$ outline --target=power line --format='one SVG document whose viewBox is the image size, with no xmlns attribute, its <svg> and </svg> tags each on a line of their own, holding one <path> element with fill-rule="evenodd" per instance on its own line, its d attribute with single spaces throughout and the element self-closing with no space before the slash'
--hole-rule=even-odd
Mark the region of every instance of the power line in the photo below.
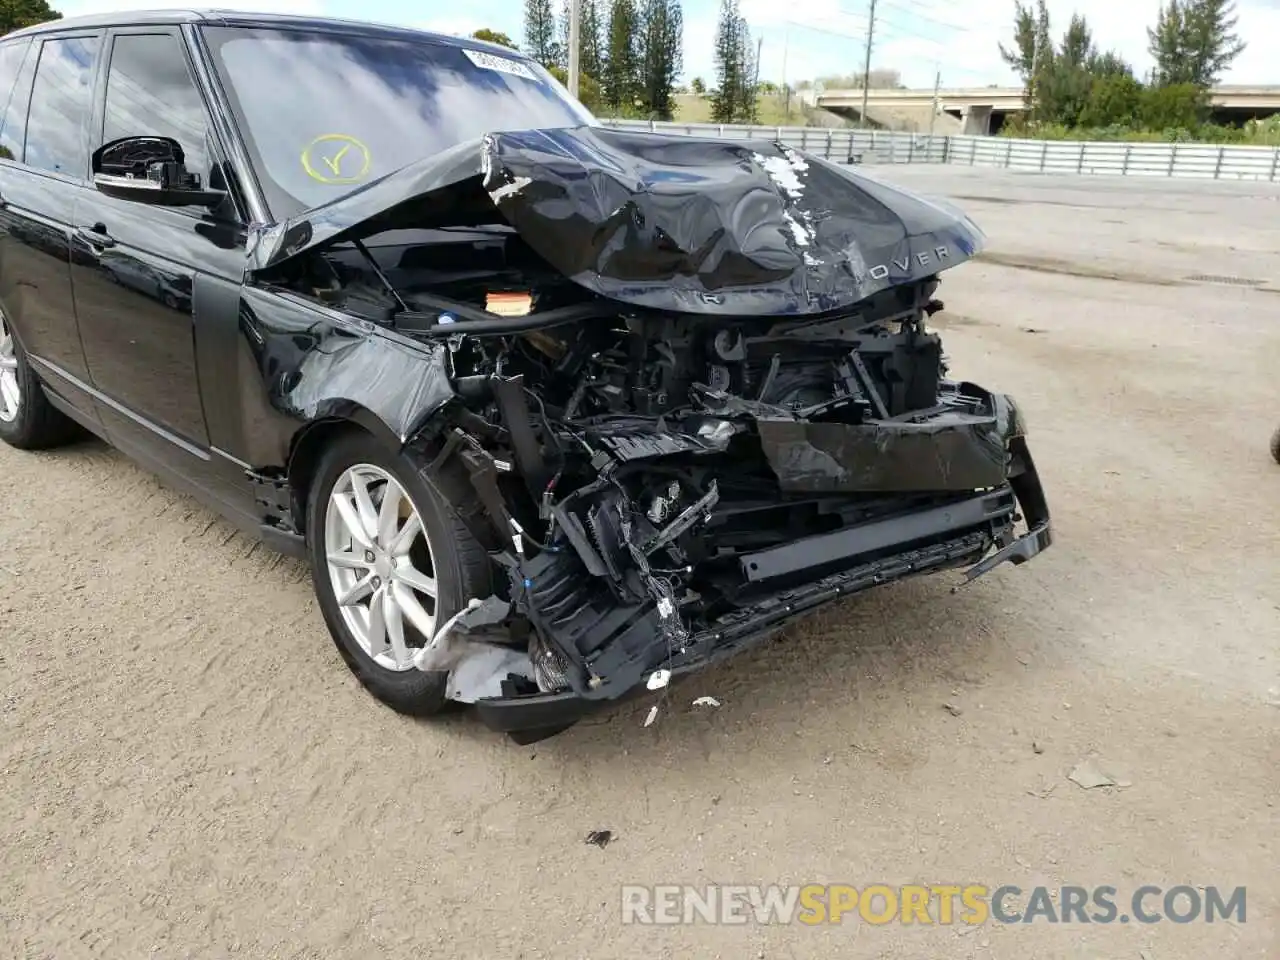
<svg viewBox="0 0 1280 960">
<path fill-rule="evenodd" d="M 883 15 L 880 4 L 896 5 L 897 0 L 875 0 L 874 22 L 869 15 L 871 4 L 869 0 L 867 9 L 862 12 L 840 7 L 840 13 L 851 18 L 867 20 L 868 29 L 862 33 L 843 32 L 825 25 L 787 19 L 788 26 L 824 35 L 858 41 L 872 51 L 879 48 L 881 39 L 924 42 L 941 51 L 946 49 L 945 39 L 919 32 L 894 19 L 887 18 Z M 946 68 L 947 73 L 956 73 L 976 78 L 990 79 L 991 71 L 979 71 L 959 64 L 944 56 L 934 55 L 929 58 L 938 68 Z M 921 15 L 921 19 L 926 19 L 938 26 L 960 33 L 977 33 L 973 28 L 963 28 L 953 24 L 946 24 Z M 869 79 L 870 67 L 864 62 L 864 83 Z M 912 16 L 913 11 L 901 11 Z M 918 2 L 918 0 L 904 0 L 904 2 Z"/>
<path fill-rule="evenodd" d="M 917 0 L 900 0 L 913 5 L 912 8 L 903 7 L 899 5 L 899 0 L 881 0 L 887 5 L 915 18 L 962 33 L 990 33 L 986 30 L 980 31 L 972 26 L 965 26 L 938 19 L 921 12 L 922 9 L 933 10 L 934 8 L 925 6 Z"/>
<path fill-rule="evenodd" d="M 907 26 L 894 19 L 886 18 L 881 12 L 875 16 L 875 23 L 882 35 L 886 34 L 892 39 L 916 41 L 927 43 L 941 49 L 945 49 L 945 42 L 937 37 L 929 35 Z M 915 16 L 958 33 L 976 33 L 974 29 L 947 23 L 896 7 L 896 0 L 878 0 L 878 2 L 893 6 L 908 15 Z M 974 70 L 938 56 L 936 62 L 947 66 L 957 72 L 971 76 L 986 78 L 990 76 L 989 71 Z M 852 14 L 847 10 L 841 10 L 845 13 Z"/>
<path fill-rule="evenodd" d="M 953 74 L 958 74 L 987 81 L 992 76 L 991 71 L 975 69 L 935 53 L 928 56 L 928 61 L 940 67 L 946 68 L 946 72 Z M 942 44 L 923 37 L 898 35 L 890 33 L 888 38 L 895 40 L 921 41 L 933 44 L 938 48 L 942 49 Z"/>
<path fill-rule="evenodd" d="M 866 33 L 856 34 L 846 33 L 832 29 L 826 26 L 812 25 L 800 21 L 786 20 L 788 25 L 830 36 L 835 36 L 847 39 L 853 39 L 861 41 L 865 41 L 866 37 Z"/>
</svg>

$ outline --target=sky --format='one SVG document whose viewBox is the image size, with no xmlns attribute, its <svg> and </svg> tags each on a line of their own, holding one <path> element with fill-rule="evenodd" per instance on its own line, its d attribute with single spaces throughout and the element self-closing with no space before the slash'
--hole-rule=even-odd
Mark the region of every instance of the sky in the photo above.
<svg viewBox="0 0 1280 960">
<path fill-rule="evenodd" d="M 997 44 L 1011 42 L 1014 0 L 878 0 L 871 66 L 898 70 L 907 87 L 931 88 L 938 72 L 944 87 L 1013 85 L 1017 80 L 1000 59 Z M 860 74 L 864 63 L 869 0 L 739 0 L 755 37 L 763 37 L 760 79 L 795 82 L 820 76 Z M 206 0 L 208 6 L 278 12 L 319 14 L 409 25 L 451 33 L 468 33 L 483 26 L 509 34 L 518 44 L 522 38 L 523 0 L 467 0 L 466 4 L 436 0 Z M 1099 47 L 1118 51 L 1142 76 L 1150 65 L 1145 28 L 1154 21 L 1160 0 L 1048 0 L 1054 36 L 1060 35 L 1074 11 L 1087 17 Z M 1280 34 L 1280 0 L 1237 0 L 1238 33 L 1249 43 L 1222 82 L 1240 84 L 1280 84 L 1280 64 L 1268 48 Z M 713 45 L 719 0 L 684 0 L 684 80 L 714 78 Z M 180 5 L 180 0 L 52 0 L 63 15 Z"/>
</svg>

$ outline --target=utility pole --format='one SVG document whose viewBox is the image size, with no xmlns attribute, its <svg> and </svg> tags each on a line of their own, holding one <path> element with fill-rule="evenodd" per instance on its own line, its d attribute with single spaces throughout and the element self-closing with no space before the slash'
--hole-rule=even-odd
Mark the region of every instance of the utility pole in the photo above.
<svg viewBox="0 0 1280 960">
<path fill-rule="evenodd" d="M 568 91 L 574 98 L 578 98 L 579 94 L 580 0 L 570 0 L 569 4 L 568 71 Z"/>
<path fill-rule="evenodd" d="M 934 126 L 939 110 L 939 95 L 941 75 L 939 69 L 935 76 L 935 82 L 932 107 L 929 130 L 929 137 L 932 138 L 934 133 Z"/>
<path fill-rule="evenodd" d="M 1028 79 L 1028 87 L 1029 111 L 1034 117 L 1035 105 L 1038 83 L 1038 65 L 1040 50 L 1041 31 L 1039 23 L 1037 23 L 1030 77 Z"/>
<path fill-rule="evenodd" d="M 782 78 L 784 98 L 784 113 L 787 123 L 789 123 L 790 117 L 790 90 L 787 75 L 787 63 L 789 48 L 789 36 L 791 21 L 787 19 L 784 34 L 784 47 L 782 65 Z"/>
<path fill-rule="evenodd" d="M 868 90 L 871 58 L 875 23 L 876 0 L 870 0 L 866 41 L 866 48 L 863 79 L 863 91 L 861 112 L 859 126 L 865 128 L 867 124 Z"/>
</svg>

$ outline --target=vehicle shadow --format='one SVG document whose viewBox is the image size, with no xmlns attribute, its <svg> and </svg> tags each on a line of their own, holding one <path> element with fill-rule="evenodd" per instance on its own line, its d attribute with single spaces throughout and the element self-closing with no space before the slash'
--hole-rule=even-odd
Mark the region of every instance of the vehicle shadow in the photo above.
<svg viewBox="0 0 1280 960">
<path fill-rule="evenodd" d="M 1007 567 L 953 594 L 960 575 L 952 572 L 886 586 L 831 606 L 759 646 L 657 691 L 609 706 L 561 734 L 523 748 L 573 769 L 615 764 L 625 754 L 627 764 L 652 765 L 655 771 L 693 761 L 712 761 L 729 778 L 740 761 L 791 766 L 797 754 L 865 752 L 886 767 L 903 768 L 916 764 L 911 744 L 919 735 L 910 719 L 925 710 L 931 718 L 943 718 L 949 701 L 968 702 L 968 692 L 1008 676 L 1020 683 L 1031 655 L 1043 662 L 1048 642 L 1031 622 L 1034 585 L 1016 583 L 1021 573 Z M 653 706 L 659 710 L 651 725 L 644 724 Z"/>
<path fill-rule="evenodd" d="M 721 663 L 678 680 L 664 691 L 644 692 L 620 702 L 604 704 L 598 712 L 554 737 L 523 747 L 485 727 L 474 712 L 460 707 L 446 716 L 414 723 L 423 733 L 495 747 L 502 753 L 524 750 L 571 771 L 625 760 L 664 767 L 700 760 L 721 762 L 727 771 L 745 755 L 787 767 L 802 742 L 805 751 L 865 750 L 889 766 L 911 763 L 909 716 L 918 708 L 938 717 L 957 688 L 973 689 L 1006 674 L 1022 674 L 1027 654 L 1044 661 L 1045 647 L 1053 643 L 1033 621 L 1044 580 L 1006 566 L 953 594 L 961 574 L 953 571 L 881 587 L 833 605 L 797 623 L 778 636 Z M 254 547 L 184 494 L 171 496 L 191 509 L 182 529 L 196 531 L 209 522 L 223 532 L 201 540 L 202 549 L 224 554 L 228 575 L 254 581 L 257 591 L 291 606 L 295 596 L 300 610 L 312 601 L 307 564 Z M 52 468 L 91 462 L 107 473 L 136 468 L 106 443 L 88 436 L 67 447 L 37 454 Z M 343 669 L 316 614 L 296 636 L 309 679 Z M 659 714 L 650 726 L 644 721 L 655 704 Z M 1060 558 L 1046 557 L 1046 573 Z M 352 685 L 351 696 L 364 695 Z"/>
</svg>

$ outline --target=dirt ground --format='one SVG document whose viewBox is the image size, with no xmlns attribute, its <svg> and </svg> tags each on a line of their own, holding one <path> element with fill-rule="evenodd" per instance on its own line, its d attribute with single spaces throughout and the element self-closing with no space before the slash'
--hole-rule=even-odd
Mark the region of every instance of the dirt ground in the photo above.
<svg viewBox="0 0 1280 960">
<path fill-rule="evenodd" d="M 896 585 L 856 599 L 672 691 L 650 728 L 643 699 L 533 747 L 519 747 L 464 714 L 436 723 L 411 722 L 380 707 L 348 675 L 325 632 L 303 568 L 254 544 L 97 442 L 42 456 L 0 452 L 0 957 L 467 957 L 1070 958 L 1152 960 L 1280 957 L 1280 466 L 1268 459 L 1267 440 L 1280 421 L 1280 186 L 1060 178 L 952 168 L 881 168 L 880 175 L 955 199 L 990 235 L 991 258 L 947 273 L 940 321 L 953 373 L 1013 392 L 1024 406 L 1057 529 L 1057 544 L 1030 565 L 1004 568 L 952 595 L 953 575 Z M 622 925 L 620 884 L 713 883 L 957 883 L 1116 886 L 1120 903 L 1141 884 L 1248 887 L 1246 923 L 932 926 Z M 1089 755 L 1130 785 L 1085 790 L 1066 777 Z M 1234 275 L 1255 285 L 1183 281 L 1194 275 Z M 616 835 L 604 849 L 583 842 L 594 828 Z M 719 709 L 691 705 L 700 694 L 719 698 Z"/>
</svg>

